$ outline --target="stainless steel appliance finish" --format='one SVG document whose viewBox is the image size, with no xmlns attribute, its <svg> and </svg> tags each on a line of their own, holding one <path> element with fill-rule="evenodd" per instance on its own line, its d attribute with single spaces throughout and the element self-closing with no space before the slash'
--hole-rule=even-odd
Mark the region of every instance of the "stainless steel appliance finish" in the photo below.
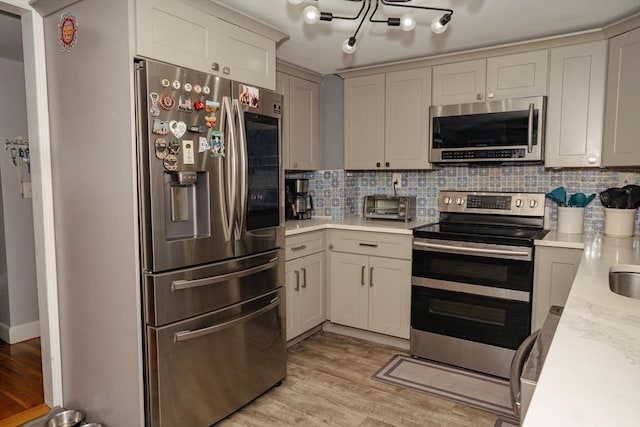
<svg viewBox="0 0 640 427">
<path fill-rule="evenodd" d="M 510 375 L 510 390 L 511 400 L 515 414 L 523 419 L 526 414 L 531 399 L 539 378 L 554 335 L 560 320 L 563 308 L 558 306 L 552 306 L 544 323 L 542 328 L 536 331 L 524 340 L 520 347 L 517 350 L 511 364 Z"/>
<path fill-rule="evenodd" d="M 140 219 L 141 227 L 145 370 L 146 424 L 150 426 L 211 425 L 246 404 L 282 380 L 286 376 L 285 324 L 282 288 L 284 284 L 284 196 L 280 133 L 281 95 L 191 70 L 152 61 L 138 60 L 136 66 Z"/>
<path fill-rule="evenodd" d="M 531 298 L 533 287 L 533 239 L 543 237 L 544 193 L 506 193 L 442 191 L 439 196 L 440 222 L 414 229 L 412 276 L 410 351 L 412 355 L 451 364 L 505 378 L 509 377 L 510 363 L 516 349 L 531 331 Z"/>
<path fill-rule="evenodd" d="M 366 219 L 384 219 L 405 221 L 407 222 L 415 218 L 416 210 L 416 200 L 415 196 L 398 196 L 376 195 L 369 195 L 364 197 L 363 210 L 363 217 Z"/>
<path fill-rule="evenodd" d="M 611 291 L 622 296 L 631 298 L 640 299 L 640 270 L 638 266 L 621 264 L 623 265 L 614 265 L 610 267 L 609 274 L 609 286 Z"/>
<path fill-rule="evenodd" d="M 430 107 L 430 121 L 432 131 L 430 135 L 430 161 L 434 163 L 508 162 L 542 162 L 544 158 L 544 135 L 546 111 L 546 96 L 516 99 Z"/>
<path fill-rule="evenodd" d="M 309 179 L 285 179 L 286 194 L 287 204 L 285 210 L 287 219 L 293 219 L 297 220 L 308 219 L 312 218 L 312 211 L 314 210 L 313 199 L 308 190 L 309 186 Z"/>
</svg>

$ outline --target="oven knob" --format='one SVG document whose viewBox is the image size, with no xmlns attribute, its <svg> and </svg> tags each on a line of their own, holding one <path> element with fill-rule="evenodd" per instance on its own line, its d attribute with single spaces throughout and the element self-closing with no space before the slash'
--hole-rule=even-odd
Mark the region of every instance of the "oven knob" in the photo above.
<svg viewBox="0 0 640 427">
<path fill-rule="evenodd" d="M 462 205 L 464 203 L 464 199 L 460 197 L 456 198 L 456 204 L 458 205 Z"/>
<path fill-rule="evenodd" d="M 536 200 L 532 199 L 531 201 L 530 199 L 530 207 L 533 208 L 537 207 L 538 203 Z"/>
<path fill-rule="evenodd" d="M 521 199 L 516 199 L 515 204 L 515 206 L 519 208 L 523 206 L 523 200 Z"/>
<path fill-rule="evenodd" d="M 446 198 L 445 196 L 443 201 L 445 205 L 450 205 L 452 201 L 452 199 L 451 198 L 447 196 Z"/>
</svg>

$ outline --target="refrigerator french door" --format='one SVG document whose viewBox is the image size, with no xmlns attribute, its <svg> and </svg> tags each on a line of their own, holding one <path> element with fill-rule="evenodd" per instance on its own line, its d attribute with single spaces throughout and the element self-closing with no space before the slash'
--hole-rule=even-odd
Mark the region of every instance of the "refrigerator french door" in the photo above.
<svg viewBox="0 0 640 427">
<path fill-rule="evenodd" d="M 234 95 L 232 81 L 199 72 L 149 60 L 137 60 L 135 65 L 141 252 L 145 366 L 146 424 L 152 426 L 211 425 L 246 404 L 283 379 L 286 374 L 286 359 L 282 287 L 284 283 L 284 218 L 280 136 L 281 95 L 259 88 L 242 85 L 245 96 Z"/>
</svg>

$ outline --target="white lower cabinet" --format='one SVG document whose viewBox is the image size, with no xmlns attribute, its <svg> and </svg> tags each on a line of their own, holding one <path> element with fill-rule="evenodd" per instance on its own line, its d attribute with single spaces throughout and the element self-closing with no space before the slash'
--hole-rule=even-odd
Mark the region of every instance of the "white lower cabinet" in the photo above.
<svg viewBox="0 0 640 427">
<path fill-rule="evenodd" d="M 329 256 L 330 270 L 330 320 L 334 323 L 407 339 L 409 338 L 410 320 L 411 265 L 410 257 L 411 236 L 395 235 L 384 233 L 342 231 L 333 233 L 330 242 L 331 251 Z M 354 247 L 363 249 L 358 253 L 340 252 L 346 248 Z M 375 255 L 370 253 L 386 254 L 406 258 L 401 259 Z"/>
<path fill-rule="evenodd" d="M 541 328 L 552 305 L 564 306 L 572 285 L 583 253 L 583 249 L 536 246 L 535 252 L 534 281 L 532 308 L 532 326 L 530 330 L 534 331 Z"/>
<path fill-rule="evenodd" d="M 286 244 L 286 278 L 285 282 L 286 298 L 286 339 L 290 340 L 319 325 L 326 319 L 325 300 L 325 271 L 324 232 L 314 232 L 287 238 Z"/>
</svg>

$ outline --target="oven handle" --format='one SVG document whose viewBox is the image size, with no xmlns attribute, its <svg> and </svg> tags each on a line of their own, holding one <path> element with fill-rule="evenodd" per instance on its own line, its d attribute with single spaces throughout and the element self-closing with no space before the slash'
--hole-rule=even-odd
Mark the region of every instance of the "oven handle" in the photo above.
<svg viewBox="0 0 640 427">
<path fill-rule="evenodd" d="M 540 333 L 539 329 L 527 337 L 518 348 L 512 360 L 510 371 L 510 394 L 513 411 L 519 418 L 521 414 L 521 386 L 520 379 L 525 362 L 531 351 Z"/>
<path fill-rule="evenodd" d="M 453 253 L 457 253 L 484 254 L 501 255 L 520 256 L 527 257 L 531 255 L 528 251 L 517 251 L 502 249 L 489 249 L 481 248 L 463 247 L 430 243 L 418 242 L 414 242 L 414 247 L 432 249 L 436 249 L 444 252 Z"/>
</svg>

